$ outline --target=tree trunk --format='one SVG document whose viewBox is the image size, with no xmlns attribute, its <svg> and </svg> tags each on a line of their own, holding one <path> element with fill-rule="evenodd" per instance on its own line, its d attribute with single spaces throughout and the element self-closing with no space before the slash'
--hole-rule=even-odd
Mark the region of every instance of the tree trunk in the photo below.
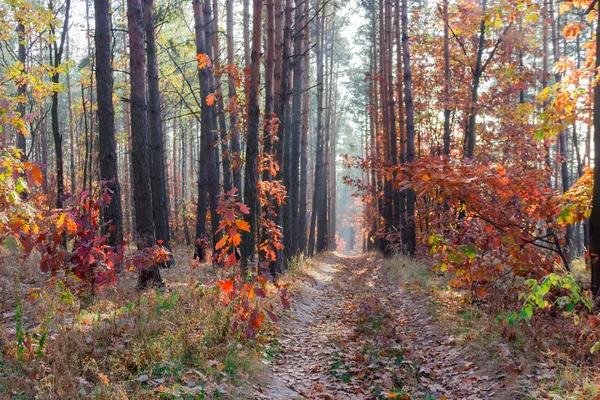
<svg viewBox="0 0 600 400">
<path fill-rule="evenodd" d="M 482 70 L 482 62 L 485 39 L 485 32 L 487 5 L 487 0 L 482 0 L 482 15 L 478 40 L 477 57 L 475 67 L 472 72 L 472 77 L 473 79 L 471 91 L 471 100 L 466 141 L 466 159 L 472 159 L 474 154 L 474 147 L 476 138 L 475 133 L 477 111 L 478 91 Z"/>
<path fill-rule="evenodd" d="M 238 126 L 238 116 L 236 112 L 230 112 L 230 129 L 229 133 L 231 138 L 231 155 L 230 159 L 236 160 L 232 169 L 233 171 L 233 187 L 238 189 L 238 195 L 242 198 L 241 170 L 239 161 L 240 153 L 240 140 Z M 226 0 L 227 26 L 227 61 L 230 66 L 233 66 L 235 62 L 235 57 L 233 31 L 233 0 Z M 230 99 L 235 99 L 237 96 L 235 83 L 233 79 L 228 79 L 228 95 Z M 244 43 L 245 47 L 248 44 Z"/>
<path fill-rule="evenodd" d="M 303 52 L 304 52 L 301 62 L 303 63 L 302 108 L 301 136 L 300 143 L 301 150 L 300 159 L 300 173 L 299 196 L 298 207 L 299 205 L 298 224 L 298 249 L 301 253 L 306 254 L 307 246 L 307 191 L 308 181 L 307 177 L 308 155 L 308 136 L 310 108 L 310 92 L 308 88 L 310 84 L 309 72 L 310 68 L 310 61 L 308 53 L 310 45 L 310 36 L 309 24 L 304 22 Z M 304 21 L 309 20 L 309 9 L 308 2 L 304 0 Z"/>
<path fill-rule="evenodd" d="M 295 5 L 295 17 L 294 25 L 297 29 L 294 33 L 293 91 L 292 108 L 293 116 L 291 130 L 291 163 L 290 168 L 291 184 L 289 190 L 291 213 L 291 227 L 297 227 L 299 223 L 298 219 L 299 215 L 299 186 L 300 146 L 302 126 L 302 91 L 304 86 L 303 79 L 303 56 L 304 31 L 302 28 L 305 23 L 304 14 L 302 7 L 304 0 L 296 0 Z M 297 255 L 299 246 L 299 229 L 291 229 L 292 238 L 291 236 L 289 255 Z"/>
<path fill-rule="evenodd" d="M 143 0 L 144 6 L 148 79 L 148 113 L 150 140 L 150 179 L 151 183 L 154 226 L 156 239 L 162 241 L 163 246 L 170 249 L 169 243 L 170 239 L 165 171 L 166 171 L 165 161 L 164 140 L 161 123 L 160 94 L 158 75 L 158 67 L 156 51 L 156 42 L 153 16 L 154 10 L 154 0 Z"/>
<path fill-rule="evenodd" d="M 316 137 L 315 174 L 314 185 L 311 220 L 309 236 L 309 244 L 308 255 L 313 256 L 315 251 L 316 225 L 317 215 L 322 203 L 322 195 L 324 191 L 322 187 L 323 181 L 321 178 L 322 173 L 316 171 L 322 171 L 323 165 L 324 139 L 323 141 L 323 109 L 324 79 L 323 42 L 322 33 L 324 18 L 323 14 L 316 16 L 315 40 L 316 42 L 315 48 L 317 72 L 317 116 Z M 321 6 L 321 1 L 317 0 L 316 10 L 320 10 Z M 320 248 L 317 244 L 317 252 Z M 321 248 L 323 247 L 323 243 L 321 243 Z"/>
<path fill-rule="evenodd" d="M 216 245 L 215 235 L 218 225 L 218 217 L 216 213 L 216 208 L 218 200 L 218 176 L 219 172 L 216 155 L 216 150 L 212 147 L 215 141 L 214 126 L 214 106 L 209 106 L 206 100 L 212 89 L 211 80 L 211 71 L 207 68 L 198 69 L 201 99 L 201 146 L 198 176 L 198 199 L 197 210 L 196 239 L 203 239 L 206 235 L 206 226 L 207 194 L 210 201 L 211 219 L 211 225 L 213 236 L 213 245 Z M 201 0 L 193 0 L 196 41 L 196 50 L 198 55 L 205 54 L 210 58 L 210 40 L 206 33 L 206 29 L 210 30 L 209 24 L 204 25 L 205 18 L 210 16 L 210 0 L 205 0 L 203 10 Z M 197 242 L 196 253 L 204 260 L 204 251 Z"/>
<path fill-rule="evenodd" d="M 415 137 L 414 124 L 414 113 L 412 95 L 412 79 L 410 61 L 408 30 L 408 19 L 407 0 L 402 0 L 402 34 L 403 56 L 404 78 L 405 100 L 406 117 L 407 155 L 407 162 L 410 163 L 414 162 L 415 154 L 414 135 Z M 407 236 L 406 243 L 407 247 L 406 250 L 409 255 L 414 256 L 416 252 L 415 212 L 415 193 L 413 189 L 406 190 L 406 211 L 407 219 L 406 223 L 407 227 L 406 232 Z"/>
<path fill-rule="evenodd" d="M 451 111 L 449 105 L 450 100 L 451 82 L 450 57 L 449 40 L 448 0 L 443 0 L 444 33 L 444 127 L 443 146 L 444 144 L 443 152 L 444 156 L 449 157 L 450 155 L 450 148 L 451 132 L 450 121 Z"/>
<path fill-rule="evenodd" d="M 589 222 L 591 273 L 591 289 L 594 296 L 597 296 L 600 290 L 600 162 L 594 162 L 594 179 L 592 209 L 591 216 Z M 600 85 L 594 85 L 594 93 L 593 116 L 594 130 L 593 139 L 594 145 L 594 160 L 600 160 Z M 596 58 L 595 65 L 596 75 L 598 75 L 598 71 L 600 67 L 600 13 L 598 13 L 598 19 L 596 29 Z"/>
<path fill-rule="evenodd" d="M 113 75 L 111 61 L 111 50 L 112 38 L 110 26 L 109 0 L 94 0 L 95 16 L 95 42 L 96 64 L 97 99 L 98 103 L 99 149 L 100 176 L 109 191 L 111 198 L 110 203 L 103 209 L 103 219 L 105 223 L 103 230 L 103 236 L 110 232 L 109 241 L 111 246 L 120 245 L 123 240 L 123 232 L 121 202 L 121 191 L 118 176 L 117 144 L 115 138 L 114 108 L 112 100 L 113 92 Z"/>
<path fill-rule="evenodd" d="M 56 206 L 59 210 L 63 208 L 64 184 L 63 152 L 62 145 L 62 135 L 60 131 L 58 107 L 58 92 L 54 92 L 52 95 L 51 118 L 51 125 L 55 148 L 56 166 L 56 183 L 57 187 L 56 198 Z M 60 76 L 58 69 L 62 62 L 62 57 L 66 35 L 69 26 L 70 0 L 66 0 L 65 7 L 65 17 L 59 45 L 55 42 L 53 43 L 54 57 L 51 63 L 56 69 L 52 75 L 52 82 L 57 86 L 60 82 Z M 50 0 L 49 7 L 50 11 L 54 9 L 52 0 Z M 55 34 L 54 28 L 51 28 L 52 34 Z M 52 50 L 50 53 L 52 59 Z"/>
<path fill-rule="evenodd" d="M 244 186 L 244 202 L 250 209 L 250 213 L 245 216 L 245 221 L 250 225 L 250 232 L 244 232 L 242 239 L 241 251 L 242 263 L 246 265 L 254 260 L 256 242 L 257 228 L 256 211 L 259 206 L 257 194 L 257 184 L 258 142 L 260 118 L 259 98 L 260 82 L 261 47 L 262 31 L 262 0 L 253 0 L 253 20 L 252 43 L 249 96 L 248 101 L 248 116 L 247 143 Z"/>
<path fill-rule="evenodd" d="M 217 109 L 219 128 L 219 136 L 221 146 L 223 177 L 223 189 L 226 193 L 230 191 L 232 187 L 232 176 L 231 161 L 228 140 L 226 121 L 224 109 L 223 92 L 221 76 L 220 74 L 214 74 L 215 84 L 215 88 L 219 93 L 217 100 Z M 220 48 L 218 18 L 218 7 L 217 0 L 213 0 L 213 19 L 212 30 L 217 34 L 213 34 L 213 49 L 214 59 L 213 64 L 222 65 L 220 61 Z"/>
<path fill-rule="evenodd" d="M 289 99 L 289 79 L 291 74 L 290 63 L 291 52 L 292 4 L 292 0 L 285 0 L 285 4 L 283 12 L 283 38 L 281 46 L 281 75 L 279 86 L 275 88 L 278 92 L 278 97 L 275 110 L 280 121 L 279 140 L 277 143 L 277 160 L 280 167 L 278 178 L 281 179 L 289 194 L 291 183 L 291 139 L 290 135 L 291 117 L 291 113 Z M 286 261 L 291 258 L 291 246 L 292 233 L 290 199 L 286 203 L 281 206 L 279 212 L 280 224 L 283 229 L 283 242 L 284 246 L 283 255 L 278 257 L 278 266 L 279 272 L 284 272 Z"/>
<path fill-rule="evenodd" d="M 18 59 L 21 64 L 21 75 L 26 75 L 27 54 L 26 49 L 25 26 L 20 22 L 19 22 L 16 30 L 19 42 L 18 49 Z M 25 117 L 27 102 L 27 87 L 26 83 L 21 83 L 17 89 L 17 95 L 19 98 L 16 110 L 21 118 Z M 23 132 L 19 128 L 17 131 L 17 146 L 21 153 L 21 159 L 26 160 L 27 158 L 26 138 Z"/>
<path fill-rule="evenodd" d="M 127 0 L 130 50 L 130 61 L 131 93 L 130 97 L 131 111 L 132 147 L 133 190 L 136 220 L 137 242 L 138 249 L 142 250 L 155 245 L 155 235 L 153 215 L 150 169 L 150 145 L 148 115 L 148 108 L 146 100 L 146 67 L 144 43 L 144 18 L 142 0 Z M 140 271 L 138 282 L 138 287 L 142 289 L 150 285 L 163 285 L 157 264 L 150 266 L 145 266 Z"/>
</svg>

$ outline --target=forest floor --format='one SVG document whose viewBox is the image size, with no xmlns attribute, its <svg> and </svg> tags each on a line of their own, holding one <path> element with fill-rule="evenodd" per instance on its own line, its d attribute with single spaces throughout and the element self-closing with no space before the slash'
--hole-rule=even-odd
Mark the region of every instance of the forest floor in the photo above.
<svg viewBox="0 0 600 400">
<path fill-rule="evenodd" d="M 11 270 L 0 270 L 0 398 L 122 398 L 139 399 L 164 398 L 293 399 L 383 399 L 388 398 L 421 400 L 480 399 L 599 399 L 598 374 L 560 349 L 562 345 L 547 346 L 546 351 L 530 342 L 530 331 L 505 331 L 497 320 L 498 312 L 466 301 L 458 290 L 448 290 L 447 282 L 424 263 L 397 257 L 386 260 L 375 254 L 348 256 L 326 252 L 291 269 L 282 282 L 289 283 L 291 309 L 277 309 L 278 323 L 267 323 L 259 336 L 249 341 L 232 332 L 219 291 L 214 288 L 214 280 L 223 278 L 224 271 L 207 264 L 197 268 L 186 264 L 189 249 L 175 248 L 176 267 L 161 271 L 168 287 L 164 290 L 135 291 L 136 274 L 125 274 L 116 287 L 108 288 L 86 302 L 70 297 L 61 286 L 43 286 L 43 279 L 32 260 L 25 276 L 17 277 Z M 40 350 L 42 335 L 48 336 L 48 343 Z M 11 285 L 18 277 L 21 283 L 16 291 Z M 555 331 L 566 338 L 566 333 L 558 326 Z M 22 351 L 17 343 L 19 336 L 23 338 Z M 547 336 L 547 327 L 537 327 Z M 36 295 L 44 287 L 43 296 Z"/>
<path fill-rule="evenodd" d="M 347 256 L 332 253 L 312 259 L 295 284 L 295 294 L 292 298 L 292 311 L 281 322 L 280 337 L 274 349 L 267 378 L 255 386 L 257 399 L 287 399 L 302 398 L 335 399 L 389 398 L 406 399 L 497 399 L 552 398 L 542 382 L 555 380 L 555 374 L 546 364 L 525 360 L 504 342 L 477 339 L 489 326 L 478 325 L 484 320 L 475 321 L 470 327 L 450 320 L 439 313 L 444 307 L 432 300 L 435 296 L 416 283 L 419 279 L 414 262 L 399 259 L 393 264 L 386 264 L 373 256 Z M 404 281 L 407 271 L 416 279 L 411 282 Z"/>
</svg>

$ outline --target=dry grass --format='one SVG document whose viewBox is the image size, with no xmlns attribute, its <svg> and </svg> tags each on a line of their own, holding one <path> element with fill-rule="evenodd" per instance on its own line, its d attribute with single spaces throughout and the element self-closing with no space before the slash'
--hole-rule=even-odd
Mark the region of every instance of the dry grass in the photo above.
<svg viewBox="0 0 600 400">
<path fill-rule="evenodd" d="M 230 310 L 220 300 L 220 293 L 212 284 L 222 272 L 207 265 L 194 269 L 185 260 L 189 258 L 189 250 L 179 248 L 174 251 L 178 263 L 174 268 L 160 271 L 167 284 L 166 290 L 149 290 L 141 294 L 135 290 L 136 278 L 134 273 L 124 273 L 116 287 L 108 287 L 93 299 L 79 300 L 61 285 L 45 285 L 43 294 L 34 301 L 28 301 L 25 289 L 41 285 L 41 281 L 24 286 L 15 293 L 8 280 L 0 325 L 0 398 L 133 398 L 140 399 L 181 397 L 200 398 L 217 396 L 223 398 L 240 398 L 243 394 L 242 384 L 261 372 L 260 350 L 269 339 L 262 335 L 249 342 L 231 329 Z M 19 336 L 25 340 L 23 345 L 18 344 Z"/>
</svg>

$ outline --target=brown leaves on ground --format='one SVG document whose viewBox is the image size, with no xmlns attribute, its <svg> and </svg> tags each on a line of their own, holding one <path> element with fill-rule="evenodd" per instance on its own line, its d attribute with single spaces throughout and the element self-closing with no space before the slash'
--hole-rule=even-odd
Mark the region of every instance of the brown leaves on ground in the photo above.
<svg viewBox="0 0 600 400">
<path fill-rule="evenodd" d="M 341 257 L 331 254 L 321 258 L 297 285 L 298 293 L 292 300 L 292 313 L 282 324 L 279 346 L 272 350 L 277 354 L 270 363 L 271 372 L 267 383 L 257 390 L 255 398 L 267 399 L 311 398 L 316 399 L 347 399 L 380 398 L 413 399 L 482 399 L 495 398 L 503 391 L 508 376 L 490 373 L 483 354 L 477 357 L 444 333 L 426 312 L 427 303 L 385 278 L 376 263 L 366 257 Z"/>
</svg>

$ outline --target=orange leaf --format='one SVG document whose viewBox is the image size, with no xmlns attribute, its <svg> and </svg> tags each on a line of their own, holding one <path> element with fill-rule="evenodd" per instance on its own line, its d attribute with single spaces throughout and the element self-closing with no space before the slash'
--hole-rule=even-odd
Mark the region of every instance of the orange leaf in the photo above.
<svg viewBox="0 0 600 400">
<path fill-rule="evenodd" d="M 213 106 L 215 101 L 215 95 L 212 93 L 206 97 L 206 104 L 209 106 Z"/>
<path fill-rule="evenodd" d="M 211 62 L 209 57 L 207 56 L 209 55 L 202 53 L 204 54 L 198 54 L 195 56 L 198 61 L 198 69 L 202 69 L 211 66 Z"/>
<path fill-rule="evenodd" d="M 248 223 L 246 221 L 242 220 L 236 220 L 235 222 L 238 229 L 242 231 L 250 232 L 250 227 Z"/>
<path fill-rule="evenodd" d="M 226 295 L 227 295 L 233 291 L 234 287 L 233 280 L 231 279 L 227 281 L 220 280 L 216 282 L 216 283 Z"/>
<path fill-rule="evenodd" d="M 232 238 L 233 243 L 235 246 L 239 246 L 241 243 L 241 238 L 240 234 L 234 234 Z"/>
<path fill-rule="evenodd" d="M 252 317 L 251 323 L 254 328 L 258 329 L 262 326 L 264 318 L 264 315 L 262 311 L 260 312 L 256 312 L 256 310 L 253 314 L 253 319 Z"/>
<path fill-rule="evenodd" d="M 227 244 L 227 242 L 228 236 L 226 235 L 222 237 L 216 245 L 216 247 L 215 247 L 217 250 L 220 249 Z"/>
</svg>

